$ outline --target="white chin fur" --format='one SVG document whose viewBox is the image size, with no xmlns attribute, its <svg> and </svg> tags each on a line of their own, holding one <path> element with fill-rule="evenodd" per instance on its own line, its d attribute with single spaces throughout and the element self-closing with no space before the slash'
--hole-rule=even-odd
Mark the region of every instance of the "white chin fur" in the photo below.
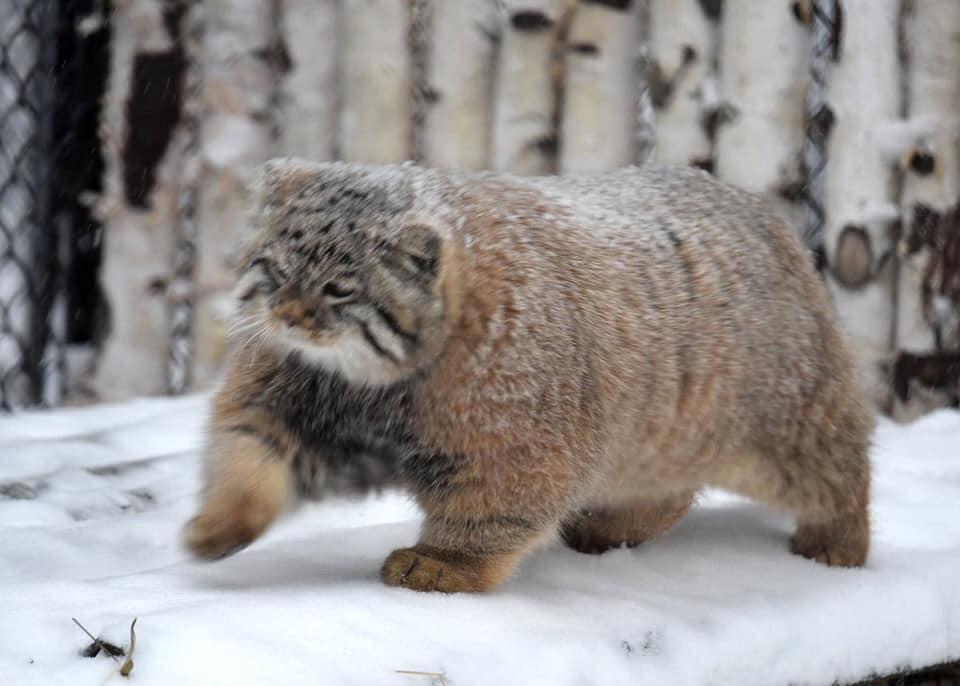
<svg viewBox="0 0 960 686">
<path fill-rule="evenodd" d="M 329 371 L 340 373 L 348 382 L 367 385 L 384 385 L 398 380 L 398 370 L 369 347 L 360 333 L 352 332 L 342 336 L 331 346 L 318 346 L 311 343 L 286 336 L 281 337 L 285 345 L 292 349 L 299 351 L 306 362 L 320 366 Z"/>
</svg>

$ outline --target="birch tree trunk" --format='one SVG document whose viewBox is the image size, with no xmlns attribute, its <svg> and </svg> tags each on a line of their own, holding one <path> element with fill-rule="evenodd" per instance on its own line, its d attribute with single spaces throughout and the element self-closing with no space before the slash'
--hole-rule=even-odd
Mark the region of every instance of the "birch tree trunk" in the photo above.
<svg viewBox="0 0 960 686">
<path fill-rule="evenodd" d="M 555 170 L 557 146 L 556 111 L 558 104 L 558 88 L 563 76 L 556 72 L 556 56 L 565 12 L 571 5 L 569 0 L 507 0 L 495 92 L 492 165 L 494 169 L 529 175 L 546 174 Z"/>
<path fill-rule="evenodd" d="M 577 6 L 564 47 L 566 60 L 564 96 L 560 144 L 560 170 L 564 172 L 600 172 L 628 165 L 634 161 L 636 152 L 635 138 L 638 98 L 638 89 L 636 63 L 640 30 L 637 2 L 585 2 Z"/>
<path fill-rule="evenodd" d="M 956 403 L 960 397 L 960 262 L 960 146 L 960 3 L 950 0 L 925 0 L 913 4 L 913 11 L 906 19 L 905 34 L 909 51 L 907 108 L 910 126 L 919 132 L 903 159 L 904 180 L 901 204 L 903 230 L 899 247 L 900 257 L 897 308 L 897 360 L 894 367 L 895 416 L 908 420 L 932 408 Z"/>
<path fill-rule="evenodd" d="M 341 105 L 338 140 L 340 155 L 345 160 L 361 162 L 396 162 L 408 159 L 411 154 L 412 132 L 412 63 L 408 40 L 410 25 L 410 6 L 408 0 L 353 0 L 340 3 L 339 34 L 342 38 Z"/>
<path fill-rule="evenodd" d="M 340 48 L 337 33 L 337 0 L 283 0 L 281 28 L 289 62 L 289 70 L 280 86 L 279 153 L 321 161 L 333 159 L 335 155 L 336 127 L 337 54 Z"/>
<path fill-rule="evenodd" d="M 838 6 L 843 18 L 837 56 L 828 73 L 827 101 L 836 121 L 829 138 L 825 207 L 825 245 L 828 268 L 828 281 L 842 325 L 847 329 L 873 399 L 882 406 L 888 406 L 889 388 L 883 368 L 892 351 L 893 299 L 893 249 L 890 232 L 898 214 L 892 193 L 895 169 L 889 147 L 888 132 L 895 128 L 900 98 L 897 40 L 899 0 L 845 0 Z"/>
<path fill-rule="evenodd" d="M 637 52 L 636 70 L 637 74 L 637 92 L 636 115 L 634 132 L 635 140 L 635 163 L 641 165 L 652 159 L 656 140 L 656 117 L 653 104 L 650 75 L 652 71 L 651 44 L 651 0 L 636 0 L 638 6 L 637 11 L 639 48 Z"/>
<path fill-rule="evenodd" d="M 718 101 L 715 67 L 719 35 L 717 3 L 703 2 L 696 0 L 650 0 L 650 60 L 648 70 L 649 87 L 656 118 L 654 159 L 661 163 L 685 166 L 694 165 L 713 170 L 712 140 Z"/>
<path fill-rule="evenodd" d="M 96 208 L 105 226 L 102 278 L 110 312 L 110 330 L 101 353 L 94 381 L 95 391 L 103 400 L 165 392 L 169 334 L 167 290 L 171 280 L 180 164 L 173 140 L 180 114 L 184 61 L 179 39 L 179 7 L 157 0 L 133 0 L 115 4 L 111 16 L 113 38 L 110 73 L 103 114 L 103 148 L 107 170 L 103 193 Z"/>
<path fill-rule="evenodd" d="M 427 62 L 426 116 L 423 130 L 424 162 L 431 166 L 472 170 L 488 168 L 492 122 L 494 74 L 499 26 L 496 0 L 464 0 L 453 2 L 440 0 L 432 5 Z"/>
<path fill-rule="evenodd" d="M 804 134 L 804 99 L 807 82 L 807 61 L 809 53 L 809 33 L 802 19 L 786 1 L 757 3 L 752 0 L 725 0 L 722 26 L 720 72 L 720 95 L 731 117 L 718 127 L 715 152 L 717 175 L 732 184 L 767 197 L 784 217 L 799 231 L 803 226 L 805 208 L 802 203 L 803 176 L 801 163 Z"/>
<path fill-rule="evenodd" d="M 229 294 L 233 280 L 232 270 L 247 222 L 248 199 L 247 188 L 260 166 L 273 152 L 275 106 L 278 94 L 276 15 L 273 2 L 248 2 L 244 0 L 206 0 L 206 37 L 203 56 L 204 86 L 204 112 L 201 136 L 204 170 L 198 215 L 199 223 L 197 274 L 195 385 L 203 387 L 214 379 L 225 351 L 227 319 L 230 307 Z"/>
<path fill-rule="evenodd" d="M 196 278 L 195 274 L 198 231 L 197 218 L 202 179 L 202 153 L 200 140 L 203 110 L 203 87 L 202 52 L 205 33 L 205 6 L 201 3 L 191 3 L 186 7 L 182 22 L 181 40 L 185 61 L 185 70 L 179 131 L 175 143 L 180 166 L 172 281 L 169 298 L 170 303 L 169 316 L 170 321 L 167 390 L 175 395 L 185 392 L 191 384 L 194 370 Z"/>
</svg>

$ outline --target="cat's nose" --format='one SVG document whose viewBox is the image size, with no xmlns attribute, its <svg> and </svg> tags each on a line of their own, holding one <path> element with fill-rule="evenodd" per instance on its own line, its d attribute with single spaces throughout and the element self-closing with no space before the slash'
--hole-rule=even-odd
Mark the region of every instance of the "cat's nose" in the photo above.
<svg viewBox="0 0 960 686">
<path fill-rule="evenodd" d="M 300 325 L 304 318 L 304 309 L 301 303 L 294 301 L 286 301 L 277 306 L 274 311 L 276 316 L 289 327 Z"/>
</svg>

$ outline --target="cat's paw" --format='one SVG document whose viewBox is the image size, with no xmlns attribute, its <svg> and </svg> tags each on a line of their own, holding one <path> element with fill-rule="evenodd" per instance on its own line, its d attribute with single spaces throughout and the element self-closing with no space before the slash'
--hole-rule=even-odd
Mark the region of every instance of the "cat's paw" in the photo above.
<svg viewBox="0 0 960 686">
<path fill-rule="evenodd" d="M 184 546 L 196 557 L 207 560 L 217 560 L 233 554 L 245 548 L 263 533 L 277 517 L 282 503 L 269 489 L 253 489 L 241 491 L 217 491 L 206 496 L 200 513 L 186 524 L 183 535 Z"/>
<path fill-rule="evenodd" d="M 249 545 L 260 533 L 249 526 L 246 520 L 230 520 L 201 513 L 186 524 L 183 531 L 183 543 L 187 550 L 196 558 L 206 560 L 217 560 L 233 555 Z"/>
<path fill-rule="evenodd" d="M 865 526 L 858 528 L 854 526 L 832 526 L 800 525 L 791 540 L 791 552 L 828 566 L 853 567 L 860 567 L 865 564 L 869 545 L 869 534 Z"/>
<path fill-rule="evenodd" d="M 415 591 L 452 593 L 486 591 L 497 582 L 485 571 L 488 565 L 480 560 L 457 559 L 446 560 L 440 559 L 443 555 L 432 556 L 414 549 L 400 549 L 393 552 L 386 560 L 381 571 L 381 578 L 387 586 L 401 586 Z"/>
</svg>

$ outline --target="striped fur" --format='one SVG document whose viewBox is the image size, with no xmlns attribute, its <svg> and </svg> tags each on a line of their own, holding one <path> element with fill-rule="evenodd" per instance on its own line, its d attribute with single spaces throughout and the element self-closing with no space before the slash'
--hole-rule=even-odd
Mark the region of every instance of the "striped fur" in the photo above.
<svg viewBox="0 0 960 686">
<path fill-rule="evenodd" d="M 299 498 L 404 485 L 426 512 L 419 543 L 391 554 L 381 572 L 385 583 L 421 590 L 482 591 L 504 581 L 528 552 L 558 532 L 570 546 L 587 553 L 649 540 L 682 518 L 702 485 L 722 486 L 794 513 L 798 522 L 793 551 L 831 565 L 863 565 L 868 549 L 869 464 L 866 456 L 872 420 L 822 286 L 793 232 L 757 200 L 698 171 L 651 168 L 594 176 L 523 179 L 494 175 L 460 175 L 405 166 L 319 165 L 287 160 L 268 164 L 258 190 L 254 234 L 238 274 L 236 339 L 212 418 L 205 503 L 187 530 L 188 545 L 199 557 L 216 558 L 247 544 Z"/>
</svg>

